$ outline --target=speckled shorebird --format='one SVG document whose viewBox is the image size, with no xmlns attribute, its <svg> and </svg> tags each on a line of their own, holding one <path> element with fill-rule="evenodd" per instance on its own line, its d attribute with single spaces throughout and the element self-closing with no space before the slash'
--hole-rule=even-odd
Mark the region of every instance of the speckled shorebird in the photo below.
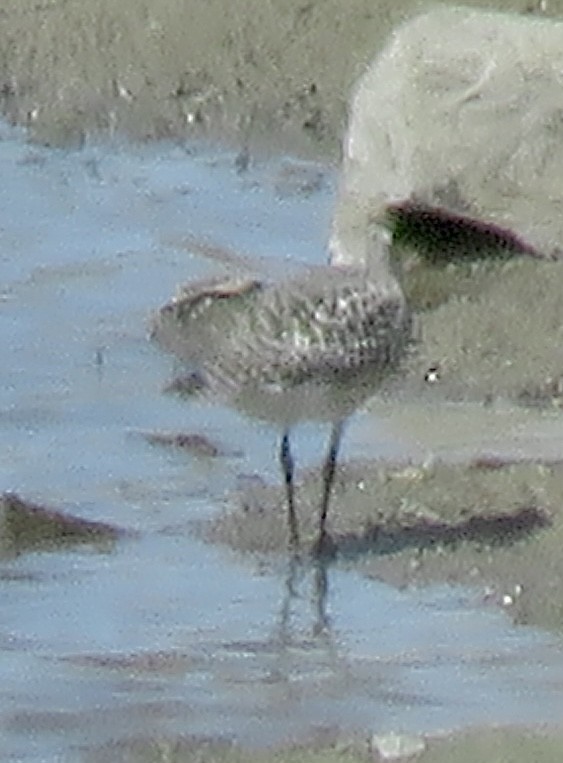
<svg viewBox="0 0 563 763">
<path fill-rule="evenodd" d="M 343 268 L 329 265 L 315 268 L 281 283 L 267 284 L 248 278 L 200 282 L 183 287 L 155 316 L 151 335 L 164 347 L 195 367 L 198 386 L 233 403 L 246 413 L 283 426 L 280 457 L 286 489 L 290 547 L 295 550 L 300 542 L 294 499 L 294 463 L 291 452 L 289 434 L 291 425 L 303 420 L 319 420 L 332 422 L 329 445 L 322 471 L 323 485 L 317 536 L 312 552 L 318 556 L 331 556 L 336 548 L 325 526 L 344 422 L 349 416 L 399 364 L 411 337 L 411 317 L 399 281 L 390 265 L 388 243 L 374 224 L 368 228 L 368 261 Z"/>
</svg>

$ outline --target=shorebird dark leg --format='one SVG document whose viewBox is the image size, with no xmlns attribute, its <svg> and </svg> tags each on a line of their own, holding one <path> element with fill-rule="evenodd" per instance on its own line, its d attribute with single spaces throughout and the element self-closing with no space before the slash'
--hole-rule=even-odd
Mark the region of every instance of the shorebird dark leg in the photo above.
<svg viewBox="0 0 563 763">
<path fill-rule="evenodd" d="M 299 536 L 294 501 L 294 484 L 293 480 L 294 468 L 294 463 L 290 448 L 289 437 L 289 430 L 286 429 L 283 433 L 281 442 L 280 455 L 280 460 L 285 479 L 287 500 L 289 537 L 289 545 L 291 550 L 295 551 L 299 544 Z"/>
<path fill-rule="evenodd" d="M 344 427 L 345 420 L 339 420 L 333 424 L 327 454 L 322 468 L 323 488 L 319 519 L 319 527 L 318 536 L 313 546 L 312 551 L 315 556 L 324 557 L 329 557 L 334 555 L 335 551 L 334 543 L 326 531 L 326 523 L 331 490 L 334 481 L 338 452 Z"/>
</svg>

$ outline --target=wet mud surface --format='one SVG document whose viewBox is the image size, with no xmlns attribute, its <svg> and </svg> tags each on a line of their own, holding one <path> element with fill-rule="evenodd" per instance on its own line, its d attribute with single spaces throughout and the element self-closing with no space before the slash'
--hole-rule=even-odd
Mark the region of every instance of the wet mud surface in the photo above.
<svg viewBox="0 0 563 763">
<path fill-rule="evenodd" d="M 330 526 L 342 564 L 359 564 L 364 574 L 401 587 L 443 582 L 475 586 L 482 592 L 483 600 L 506 608 L 516 622 L 563 630 L 563 612 L 559 599 L 563 569 L 559 552 L 563 530 L 561 499 L 563 487 L 563 464 L 528 461 L 510 462 L 487 457 L 467 464 L 434 463 L 425 466 L 372 463 L 346 465 L 337 480 L 331 512 Z M 207 539 L 225 543 L 243 551 L 283 553 L 288 544 L 283 491 L 268 487 L 254 487 L 237 498 L 240 507 L 205 524 L 199 529 Z M 312 537 L 321 486 L 318 474 L 309 476 L 299 488 L 299 505 L 304 547 Z"/>
<path fill-rule="evenodd" d="M 85 0 L 37 3 L 33 0 L 6 0 L 0 12 L 0 107 L 6 118 L 29 127 L 36 140 L 54 146 L 80 145 L 94 134 L 124 134 L 136 139 L 191 138 L 209 135 L 229 140 L 242 150 L 241 167 L 245 164 L 245 155 L 261 149 L 337 157 L 344 125 L 350 87 L 395 25 L 425 4 L 409 0 L 379 2 L 351 0 L 344 8 L 340 0 L 288 1 L 282 7 L 259 0 L 236 0 L 225 15 L 223 0 L 178 2 L 171 0 L 113 3 L 108 0 L 93 5 Z M 507 0 L 494 4 L 507 10 L 555 15 L 563 10 L 560 0 L 539 4 L 529 0 Z M 465 6 L 488 7 L 484 0 L 466 1 Z"/>
<path fill-rule="evenodd" d="M 448 761 L 471 763 L 477 760 L 506 761 L 513 763 L 526 763 L 531 760 L 541 760 L 547 763 L 558 763 L 563 742 L 561 735 L 547 729 L 539 731 L 506 728 L 493 730 L 481 729 L 447 738 L 411 738 L 399 735 L 396 739 L 383 737 L 370 740 L 353 738 L 337 738 L 329 729 L 320 733 L 306 745 L 290 747 L 267 753 L 239 749 L 235 746 L 218 743 L 208 739 L 188 738 L 153 740 L 137 739 L 125 745 L 109 746 L 85 758 L 86 763 L 105 763 L 126 756 L 137 763 L 170 761 L 178 763 L 196 758 L 203 763 L 326 763 L 360 763 L 393 759 L 418 761 L 422 763 L 440 763 Z"/>
<path fill-rule="evenodd" d="M 432 397 L 429 386 L 434 386 L 436 397 L 452 401 L 474 401 L 486 404 L 501 398 L 523 406 L 556 407 L 560 406 L 563 359 L 557 348 L 563 325 L 563 310 L 558 296 L 563 285 L 563 263 L 542 262 L 522 256 L 501 265 L 477 263 L 466 268 L 453 266 L 438 269 L 418 264 L 407 277 L 406 288 L 413 302 L 425 308 L 418 318 L 419 340 L 403 383 L 410 394 Z M 437 369 L 437 383 L 428 385 L 425 375 L 429 368 Z"/>
<path fill-rule="evenodd" d="M 334 177 L 325 166 L 323 187 L 311 194 L 278 190 L 288 161 L 270 161 L 238 175 L 234 154 L 164 144 L 117 150 L 104 144 L 69 153 L 29 147 L 21 134 L 3 127 L 0 155 L 5 177 L 1 224 L 5 256 L 2 262 L 6 362 L 2 365 L 2 472 L 4 485 L 25 499 L 74 518 L 125 529 L 128 534 L 103 547 L 83 543 L 50 547 L 50 526 L 45 528 L 45 544 L 1 560 L 0 703 L 5 756 L 29 761 L 84 758 L 105 747 L 126 750 L 129 740 L 150 738 L 149 750 L 173 751 L 177 738 L 228 740 L 229 749 L 283 747 L 288 740 L 315 741 L 318 729 L 330 728 L 336 740 L 356 729 L 388 732 L 402 728 L 410 734 L 471 723 L 555 721 L 560 698 L 561 650 L 554 633 L 513 624 L 501 609 L 483 602 L 483 588 L 438 585 L 398 589 L 362 572 L 369 551 L 322 571 L 305 562 L 292 570 L 284 545 L 274 554 L 235 554 L 224 544 L 203 543 L 194 533 L 194 522 L 220 515 L 237 483 L 279 485 L 275 429 L 210 399 L 180 399 L 164 389 L 179 369 L 148 341 L 150 315 L 183 282 L 245 271 L 248 262 L 261 277 L 299 269 L 322 259 Z M 352 464 L 378 454 L 383 463 L 407 455 L 419 404 L 390 400 L 375 412 L 366 410 L 351 419 L 342 457 Z M 510 406 L 488 424 L 470 411 L 471 426 L 458 441 L 471 450 L 494 433 L 510 453 L 521 423 L 545 445 L 555 444 L 556 419 Z M 318 464 L 323 438 L 316 426 L 304 427 L 294 442 L 300 470 Z M 282 505 L 279 520 L 260 524 L 265 537 L 285 536 Z M 441 404 L 422 425 L 446 429 Z M 553 530 L 546 526 L 525 536 L 539 539 Z M 537 455 L 537 446 L 521 441 L 526 453 Z M 437 449 L 438 438 L 430 431 L 430 448 Z M 317 502 L 317 489 L 311 484 L 311 506 Z M 455 518 L 462 528 L 471 517 Z M 525 681 L 526 692 L 513 690 Z"/>
<path fill-rule="evenodd" d="M 34 500 L 14 515 L 12 495 L 2 517 L 2 703 L 0 754 L 31 761 L 60 759 L 61 748 L 76 760 L 345 761 L 377 760 L 372 733 L 389 730 L 483 725 L 490 716 L 506 728 L 436 739 L 429 732 L 417 761 L 560 758 L 560 731 L 522 730 L 527 722 L 560 724 L 562 607 L 563 475 L 560 405 L 563 399 L 562 310 L 563 264 L 529 259 L 432 265 L 405 251 L 407 293 L 417 311 L 418 343 L 400 378 L 353 420 L 328 520 L 341 554 L 313 595 L 285 574 L 287 531 L 274 444 L 275 434 L 215 406 L 163 393 L 168 369 L 147 340 L 148 315 L 167 299 L 178 282 L 220 273 L 272 276 L 323 258 L 335 178 L 326 162 L 337 163 L 350 85 L 394 25 L 414 4 L 362 0 L 276 4 L 238 2 L 227 17 L 223 2 L 193 3 L 42 3 L 13 1 L 0 8 L 0 107 L 7 118 L 30 129 L 26 139 L 51 147 L 85 147 L 73 155 L 34 149 L 18 139 L 13 159 L 2 127 L 5 168 L 2 307 L 9 322 L 9 361 L 5 369 L 3 484 Z M 297 489 L 303 544 L 311 540 L 320 494 L 318 437 L 306 435 L 301 447 L 307 469 Z M 137 157 L 88 148 L 91 138 L 171 139 L 176 147 Z M 204 136 L 234 145 L 232 156 L 203 154 L 182 141 Z M 287 161 L 261 167 L 259 157 L 289 151 L 326 163 Z M 313 613 L 293 615 L 290 608 L 312 602 Z M 529 3 L 514 1 L 503 6 L 525 11 Z M 546 12 L 559 13 L 563 3 L 548 2 Z M 70 336 L 62 356 L 60 336 Z M 248 749 L 275 745 L 270 753 Z"/>
</svg>

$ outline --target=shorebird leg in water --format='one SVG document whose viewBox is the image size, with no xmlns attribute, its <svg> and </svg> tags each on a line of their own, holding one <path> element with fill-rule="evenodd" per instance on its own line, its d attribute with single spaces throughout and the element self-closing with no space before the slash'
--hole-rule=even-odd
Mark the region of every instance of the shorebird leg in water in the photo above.
<svg viewBox="0 0 563 763">
<path fill-rule="evenodd" d="M 344 427 L 344 419 L 333 423 L 328 449 L 322 469 L 322 481 L 323 485 L 319 516 L 319 520 L 317 537 L 311 549 L 312 555 L 319 558 L 331 558 L 336 554 L 336 548 L 334 542 L 326 530 L 326 524 L 332 487 L 336 470 L 338 453 Z M 289 543 L 289 549 L 295 553 L 299 546 L 299 533 L 294 500 L 294 462 L 291 452 L 289 438 L 289 432 L 287 428 L 282 435 L 280 451 L 280 460 L 285 481 L 288 517 Z"/>
<path fill-rule="evenodd" d="M 287 505 L 288 513 L 289 543 L 290 550 L 295 552 L 299 545 L 299 535 L 294 502 L 294 484 L 293 480 L 294 470 L 294 463 L 290 448 L 289 435 L 289 430 L 285 429 L 281 441 L 280 458 L 286 486 Z"/>
<path fill-rule="evenodd" d="M 313 545 L 311 550 L 313 555 L 317 557 L 329 558 L 335 555 L 336 549 L 334 542 L 326 530 L 326 523 L 331 491 L 336 470 L 338 452 L 344 427 L 344 420 L 339 420 L 333 423 L 330 437 L 329 446 L 322 469 L 323 489 L 320 508 L 318 532 L 317 538 Z"/>
</svg>

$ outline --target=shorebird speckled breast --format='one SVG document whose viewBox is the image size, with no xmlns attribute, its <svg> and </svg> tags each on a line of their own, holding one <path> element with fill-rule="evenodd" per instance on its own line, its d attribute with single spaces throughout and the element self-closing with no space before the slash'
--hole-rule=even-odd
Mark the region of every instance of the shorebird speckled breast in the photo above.
<svg viewBox="0 0 563 763">
<path fill-rule="evenodd" d="M 381 237 L 371 233 L 373 254 L 369 261 L 355 267 L 324 266 L 311 269 L 286 281 L 270 284 L 247 278 L 206 281 L 182 287 L 176 296 L 161 309 L 153 321 L 152 335 L 160 344 L 196 369 L 201 386 L 210 394 L 229 401 L 246 413 L 279 424 L 283 429 L 280 455 L 287 491 L 290 544 L 296 548 L 299 538 L 294 502 L 293 475 L 294 467 L 289 442 L 289 427 L 301 420 L 332 421 L 330 444 L 323 468 L 323 489 L 315 554 L 329 554 L 334 550 L 326 525 L 329 499 L 344 422 L 357 407 L 373 393 L 383 378 L 396 370 L 411 338 L 411 316 L 398 279 L 390 266 L 388 248 L 381 243 Z"/>
</svg>

